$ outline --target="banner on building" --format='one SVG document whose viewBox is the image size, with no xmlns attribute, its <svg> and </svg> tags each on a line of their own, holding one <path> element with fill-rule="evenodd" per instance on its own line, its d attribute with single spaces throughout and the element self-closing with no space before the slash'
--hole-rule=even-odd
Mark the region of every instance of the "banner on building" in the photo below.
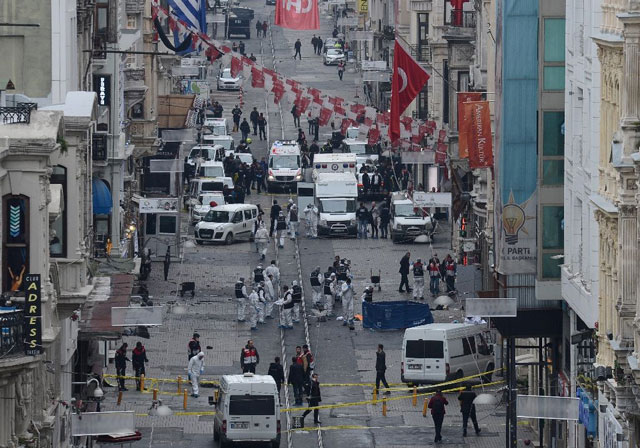
<svg viewBox="0 0 640 448">
<path fill-rule="evenodd" d="M 275 14 L 275 25 L 285 28 L 299 30 L 314 30 L 319 29 L 319 21 L 318 0 L 281 0 L 277 2 Z"/>
<path fill-rule="evenodd" d="M 368 11 L 368 0 L 357 0 L 357 4 L 358 12 L 361 13 L 367 13 Z"/>
<path fill-rule="evenodd" d="M 491 121 L 489 105 L 488 101 L 479 101 L 477 102 L 471 102 L 463 103 L 462 105 L 466 115 L 470 109 L 467 134 L 468 148 L 469 165 L 471 169 L 489 167 L 493 167 L 493 153 L 491 127 Z"/>
<path fill-rule="evenodd" d="M 414 191 L 413 196 L 413 201 L 416 206 L 423 207 L 428 207 L 451 208 L 452 204 L 452 197 L 451 193 L 447 192 L 424 192 Z"/>
<path fill-rule="evenodd" d="M 469 130 L 468 126 L 471 116 L 471 109 L 462 107 L 463 103 L 482 101 L 482 92 L 457 92 L 457 108 L 458 126 L 459 138 L 458 145 L 460 158 L 468 158 L 469 154 L 468 149 L 468 132 Z"/>
<path fill-rule="evenodd" d="M 38 274 L 27 274 L 25 277 L 25 308 L 24 312 L 25 326 L 24 325 L 25 334 L 24 338 L 25 344 L 25 354 L 28 356 L 35 356 L 42 353 L 42 308 L 41 285 L 41 276 Z"/>
</svg>

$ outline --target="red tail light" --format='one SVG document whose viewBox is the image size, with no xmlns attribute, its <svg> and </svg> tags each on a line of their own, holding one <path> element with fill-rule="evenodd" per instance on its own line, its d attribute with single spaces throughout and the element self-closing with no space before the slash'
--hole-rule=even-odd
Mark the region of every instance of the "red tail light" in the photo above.
<svg viewBox="0 0 640 448">
<path fill-rule="evenodd" d="M 327 168 L 327 164 L 322 164 L 322 168 Z"/>
<path fill-rule="evenodd" d="M 277 433 L 280 434 L 281 432 L 281 422 L 279 419 L 277 422 Z"/>
<path fill-rule="evenodd" d="M 405 374 L 404 373 L 404 362 L 401 362 L 401 375 Z"/>
<path fill-rule="evenodd" d="M 351 163 L 349 165 L 350 168 L 354 168 L 355 166 L 355 164 Z"/>
<path fill-rule="evenodd" d="M 449 375 L 450 373 L 450 367 L 449 363 L 446 363 L 446 374 Z"/>
<path fill-rule="evenodd" d="M 224 420 L 222 422 L 222 428 L 221 428 L 223 433 L 226 434 L 227 432 L 227 422 L 228 421 Z"/>
</svg>

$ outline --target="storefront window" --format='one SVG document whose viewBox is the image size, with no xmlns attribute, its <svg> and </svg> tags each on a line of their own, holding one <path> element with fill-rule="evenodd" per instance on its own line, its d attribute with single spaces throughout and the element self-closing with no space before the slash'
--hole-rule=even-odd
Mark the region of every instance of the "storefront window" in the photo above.
<svg viewBox="0 0 640 448">
<path fill-rule="evenodd" d="M 176 216 L 159 216 L 159 233 L 166 234 L 176 234 Z"/>
</svg>

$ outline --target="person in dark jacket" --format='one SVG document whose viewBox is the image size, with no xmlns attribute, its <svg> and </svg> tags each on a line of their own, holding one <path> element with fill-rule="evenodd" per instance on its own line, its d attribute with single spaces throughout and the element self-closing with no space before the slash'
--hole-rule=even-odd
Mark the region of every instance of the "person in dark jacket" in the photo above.
<svg viewBox="0 0 640 448">
<path fill-rule="evenodd" d="M 319 383 L 318 376 L 315 372 L 312 376 L 312 379 L 310 395 L 308 399 L 309 406 L 310 408 L 315 407 L 320 405 L 321 399 L 320 385 Z M 319 419 L 319 409 L 313 409 L 314 417 L 314 425 L 320 425 L 321 423 Z M 308 414 L 312 412 L 312 409 L 308 409 L 302 414 L 303 421 Z"/>
<path fill-rule="evenodd" d="M 232 111 L 233 127 L 232 132 L 238 132 L 242 111 L 237 104 L 236 104 Z"/>
<path fill-rule="evenodd" d="M 292 385 L 294 393 L 295 401 L 294 406 L 302 406 L 302 401 L 304 382 L 304 369 L 303 364 L 298 362 L 298 358 L 296 356 L 292 356 L 292 361 L 289 372 L 288 383 Z"/>
<path fill-rule="evenodd" d="M 249 124 L 246 119 L 247 118 L 243 118 L 243 120 L 239 127 L 241 132 L 243 143 L 247 138 L 251 131 L 251 128 Z"/>
<path fill-rule="evenodd" d="M 435 443 L 442 441 L 441 432 L 444 417 L 446 412 L 444 407 L 449 404 L 446 398 L 445 398 L 440 389 L 438 389 L 435 394 L 430 400 L 428 404 L 428 408 L 431 409 L 431 413 L 435 428 Z"/>
<path fill-rule="evenodd" d="M 389 389 L 389 385 L 388 384 L 385 376 L 386 368 L 386 355 L 383 349 L 383 344 L 378 344 L 378 348 L 376 354 L 376 366 L 375 364 L 376 372 L 376 392 L 379 392 L 380 381 L 386 389 Z M 387 390 L 383 393 L 386 395 L 390 395 L 390 391 Z"/>
<path fill-rule="evenodd" d="M 466 437 L 467 435 L 467 425 L 470 417 L 477 436 L 481 431 L 479 427 L 476 416 L 475 406 L 473 402 L 476 397 L 476 393 L 472 391 L 471 386 L 467 385 L 464 391 L 459 394 L 458 399 L 460 403 L 460 410 L 462 414 L 463 420 L 463 436 Z"/>
<path fill-rule="evenodd" d="M 268 375 L 272 376 L 277 386 L 278 391 L 280 394 L 281 387 L 284 380 L 284 373 L 283 368 L 280 362 L 280 358 L 275 356 L 274 361 L 270 365 L 268 371 Z"/>
<path fill-rule="evenodd" d="M 399 288 L 399 292 L 403 292 L 403 286 L 406 286 L 406 291 L 407 293 L 411 292 L 411 287 L 410 289 L 408 277 L 410 264 L 410 252 L 407 252 L 400 261 L 400 267 L 399 272 L 401 275 L 401 282 Z"/>
<path fill-rule="evenodd" d="M 188 360 L 195 356 L 202 351 L 201 346 L 199 341 L 200 335 L 197 333 L 193 333 L 193 338 L 189 341 L 188 346 Z"/>
<path fill-rule="evenodd" d="M 146 373 L 145 368 L 145 363 L 148 361 L 145 348 L 141 342 L 137 342 L 135 347 L 132 352 L 132 365 L 134 369 L 136 378 L 136 390 L 141 391 L 140 377 Z"/>
<path fill-rule="evenodd" d="M 266 119 L 263 114 L 264 113 L 260 113 L 260 115 L 257 121 L 257 123 L 259 130 L 260 134 L 259 136 L 260 140 L 266 140 L 266 123 L 267 125 Z"/>
<path fill-rule="evenodd" d="M 241 351 L 240 361 L 243 373 L 252 372 L 250 373 L 255 373 L 256 366 L 259 362 L 259 354 L 252 340 L 248 340 L 247 344 L 245 346 Z"/>
<path fill-rule="evenodd" d="M 119 391 L 126 391 L 128 390 L 125 386 L 126 366 L 126 362 L 131 360 L 126 356 L 128 345 L 127 343 L 123 343 L 120 348 L 116 351 L 115 356 L 115 360 L 116 374 L 119 378 L 118 377 Z"/>
<path fill-rule="evenodd" d="M 386 202 L 382 202 L 380 209 L 380 230 L 381 238 L 387 239 L 388 234 L 388 230 L 390 219 L 390 210 Z"/>
<path fill-rule="evenodd" d="M 253 135 L 257 135 L 258 122 L 259 116 L 260 116 L 258 110 L 257 112 L 257 107 L 254 107 L 250 114 L 250 119 L 253 129 Z"/>
</svg>

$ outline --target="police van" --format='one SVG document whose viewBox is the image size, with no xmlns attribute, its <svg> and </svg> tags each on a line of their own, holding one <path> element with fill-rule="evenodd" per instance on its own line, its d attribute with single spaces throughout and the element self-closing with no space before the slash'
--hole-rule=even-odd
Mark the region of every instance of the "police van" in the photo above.
<svg viewBox="0 0 640 448">
<path fill-rule="evenodd" d="M 267 187 L 269 192 L 273 191 L 276 187 L 295 190 L 295 184 L 303 180 L 301 161 L 301 153 L 300 148 L 297 142 L 293 140 L 283 141 L 274 141 L 269 152 L 267 180 Z"/>
<path fill-rule="evenodd" d="M 401 381 L 414 384 L 427 383 L 437 383 L 484 373 L 483 380 L 489 382 L 496 364 L 493 347 L 494 336 L 486 324 L 446 323 L 433 323 L 405 329 L 402 345 Z"/>
<path fill-rule="evenodd" d="M 269 375 L 256 375 L 252 373 L 246 373 L 242 375 L 222 375 L 214 419 L 214 440 L 220 442 L 220 447 L 227 447 L 233 442 L 270 443 L 271 448 L 279 448 L 281 438 L 281 429 L 279 395 L 275 380 Z"/>
<path fill-rule="evenodd" d="M 319 153 L 314 155 L 312 178 L 316 182 L 320 173 L 351 173 L 355 176 L 357 175 L 356 156 L 355 154 L 341 153 Z"/>
</svg>

